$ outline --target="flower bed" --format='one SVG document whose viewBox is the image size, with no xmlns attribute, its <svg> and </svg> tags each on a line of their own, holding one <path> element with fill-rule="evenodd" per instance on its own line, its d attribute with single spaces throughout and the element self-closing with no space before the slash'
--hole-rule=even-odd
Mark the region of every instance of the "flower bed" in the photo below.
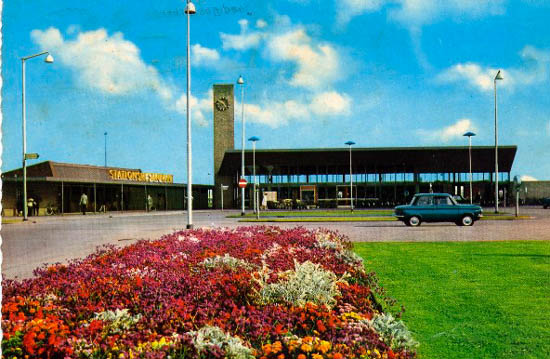
<svg viewBox="0 0 550 359">
<path fill-rule="evenodd" d="M 312 231 L 301 228 L 285 230 L 274 227 L 245 227 L 234 230 L 225 229 L 184 231 L 165 236 L 155 241 L 142 241 L 124 248 L 106 247 L 82 260 L 37 269 L 35 278 L 22 281 L 3 281 L 2 327 L 4 334 L 2 342 L 3 358 L 29 358 L 40 357 L 63 358 L 300 358 L 415 358 L 414 342 L 402 322 L 381 311 L 383 291 L 378 287 L 373 273 L 366 273 L 360 258 L 350 251 L 350 243 L 336 233 L 323 230 Z"/>
</svg>

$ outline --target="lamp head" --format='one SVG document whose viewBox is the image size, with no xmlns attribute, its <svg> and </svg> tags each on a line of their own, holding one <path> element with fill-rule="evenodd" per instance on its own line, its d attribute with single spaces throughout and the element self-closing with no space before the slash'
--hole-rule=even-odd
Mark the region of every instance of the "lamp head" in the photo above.
<svg viewBox="0 0 550 359">
<path fill-rule="evenodd" d="M 237 83 L 237 84 L 242 85 L 244 84 L 244 80 L 242 76 L 239 76 Z"/>
<path fill-rule="evenodd" d="M 50 54 L 48 54 L 45 59 L 44 61 L 47 63 L 53 63 L 54 61 L 54 59 L 52 55 Z"/>
<path fill-rule="evenodd" d="M 185 10 L 184 9 L 185 14 L 189 14 L 191 15 L 196 13 L 196 9 L 194 4 L 190 1 L 188 1 L 186 5 Z"/>
<path fill-rule="evenodd" d="M 355 145 L 355 142 L 351 141 L 347 141 L 349 142 L 344 143 L 349 146 L 354 145 Z"/>
<path fill-rule="evenodd" d="M 462 136 L 473 137 L 471 136 L 476 136 L 476 134 L 472 132 L 468 132 L 466 133 Z"/>
<path fill-rule="evenodd" d="M 255 142 L 260 140 L 260 138 L 255 136 L 253 136 L 249 138 L 248 141 L 250 141 Z"/>
<path fill-rule="evenodd" d="M 498 80 L 503 80 L 503 78 L 501 74 L 501 70 L 498 70 L 498 71 L 495 77 L 495 81 Z"/>
</svg>

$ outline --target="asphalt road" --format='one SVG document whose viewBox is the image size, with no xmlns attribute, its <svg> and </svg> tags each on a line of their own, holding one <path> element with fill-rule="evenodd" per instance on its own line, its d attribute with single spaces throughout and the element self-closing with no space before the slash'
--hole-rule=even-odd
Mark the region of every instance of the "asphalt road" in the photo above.
<svg viewBox="0 0 550 359">
<path fill-rule="evenodd" d="M 3 258 L 2 265 L 2 277 L 10 279 L 31 277 L 33 269 L 45 263 L 65 262 L 74 258 L 81 258 L 93 252 L 97 246 L 105 244 L 126 245 L 140 239 L 155 239 L 165 234 L 184 229 L 186 225 L 186 212 L 157 212 L 155 213 L 129 213 L 106 215 L 72 215 L 61 217 L 31 217 L 29 221 L 2 225 L 1 229 Z M 339 231 L 347 236 L 353 241 L 465 241 L 488 240 L 550 240 L 550 211 L 539 208 L 521 208 L 522 214 L 530 215 L 533 219 L 512 221 L 504 220 L 479 221 L 472 227 L 459 227 L 450 223 L 424 224 L 417 228 L 406 227 L 401 222 L 343 222 L 321 223 L 276 223 L 272 224 L 282 227 L 302 226 L 308 228 L 316 228 L 323 227 Z M 238 214 L 238 211 L 194 211 L 194 227 L 231 227 L 255 225 L 269 225 L 269 223 L 239 223 L 238 219 L 224 218 L 229 214 Z"/>
</svg>

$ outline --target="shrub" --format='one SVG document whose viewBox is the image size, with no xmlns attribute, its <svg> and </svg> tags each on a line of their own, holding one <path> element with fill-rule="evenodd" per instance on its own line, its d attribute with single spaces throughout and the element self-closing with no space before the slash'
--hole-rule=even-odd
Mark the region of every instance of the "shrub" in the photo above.
<svg viewBox="0 0 550 359">
<path fill-rule="evenodd" d="M 253 269 L 255 266 L 251 264 L 244 260 L 233 257 L 226 253 L 224 256 L 218 256 L 207 258 L 201 263 L 207 268 L 216 268 L 225 267 L 235 271 L 241 268 L 249 270 Z"/>
<path fill-rule="evenodd" d="M 393 349 L 398 349 L 396 350 L 405 349 L 410 350 L 416 347 L 419 344 L 413 339 L 411 334 L 404 323 L 400 320 L 395 319 L 391 314 L 380 313 L 376 315 L 369 321 L 369 325 L 377 332 L 379 333 L 381 339 L 389 346 Z"/>
<path fill-rule="evenodd" d="M 226 358 L 235 359 L 249 359 L 254 358 L 254 356 L 251 349 L 243 345 L 241 338 L 234 337 L 224 332 L 220 328 L 213 326 L 206 326 L 197 331 L 193 331 L 188 333 L 193 339 L 193 343 L 199 353 L 208 354 L 217 350 L 215 349 L 223 349 Z"/>
<path fill-rule="evenodd" d="M 341 294 L 336 284 L 344 279 L 338 279 L 334 273 L 323 269 L 320 265 L 307 261 L 302 264 L 295 262 L 295 269 L 280 274 L 278 282 L 268 283 L 264 278 L 260 279 L 261 288 L 259 292 L 260 298 L 260 302 L 265 304 L 274 303 L 289 304 L 295 306 L 303 306 L 309 302 L 319 305 L 325 305 L 331 308 L 336 302 L 335 297 Z"/>
</svg>

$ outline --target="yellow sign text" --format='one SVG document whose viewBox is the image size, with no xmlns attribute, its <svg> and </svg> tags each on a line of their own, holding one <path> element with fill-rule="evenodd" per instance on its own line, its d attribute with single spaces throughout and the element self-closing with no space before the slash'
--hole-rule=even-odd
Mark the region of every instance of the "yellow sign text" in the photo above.
<svg viewBox="0 0 550 359">
<path fill-rule="evenodd" d="M 169 183 L 173 183 L 173 175 L 167 174 L 151 173 L 147 173 L 135 171 L 119 170 L 109 170 L 109 175 L 111 179 L 116 180 L 123 180 L 141 182 L 146 182 Z"/>
</svg>

